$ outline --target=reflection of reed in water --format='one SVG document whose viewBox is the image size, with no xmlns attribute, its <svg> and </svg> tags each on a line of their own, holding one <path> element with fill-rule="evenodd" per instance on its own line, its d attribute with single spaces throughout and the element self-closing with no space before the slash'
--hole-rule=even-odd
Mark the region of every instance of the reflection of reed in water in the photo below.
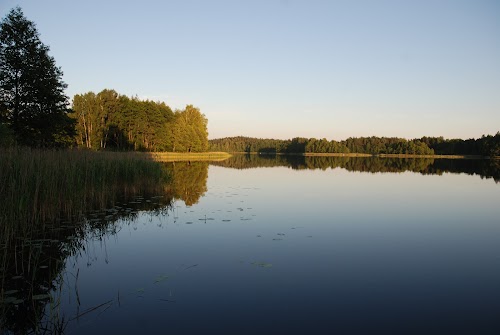
<svg viewBox="0 0 500 335">
<path fill-rule="evenodd" d="M 138 155 L 118 153 L 98 153 L 87 151 L 47 151 L 16 148 L 1 149 L 0 172 L 0 224 L 0 329 L 14 333 L 58 333 L 63 331 L 66 319 L 58 313 L 58 296 L 64 280 L 62 275 L 66 258 L 85 249 L 87 240 L 117 232 L 117 220 L 134 219 L 138 210 L 162 211 L 171 206 L 172 199 L 171 176 L 162 164 L 154 162 Z"/>
<path fill-rule="evenodd" d="M 33 197 L 38 205 L 26 209 L 25 213 L 16 217 L 8 211 L 2 213 L 3 224 L 9 216 L 13 221 L 2 227 L 0 243 L 0 327 L 14 333 L 62 333 L 67 324 L 86 311 L 80 311 L 77 278 L 63 278 L 62 274 L 67 272 L 64 266 L 67 258 L 82 252 L 88 253 L 91 241 L 115 234 L 124 221 L 133 222 L 139 211 L 147 211 L 153 214 L 162 215 L 171 208 L 174 198 L 182 200 L 188 205 L 195 204 L 207 190 L 208 162 L 191 162 L 159 163 L 149 160 L 145 155 L 113 153 L 71 152 L 48 152 L 19 149 L 5 151 L 9 160 L 0 162 L 1 177 L 6 179 L 22 176 L 35 185 L 40 185 L 37 193 L 29 189 L 30 182 L 20 185 L 17 189 L 24 190 L 25 194 L 17 194 L 13 188 L 2 187 L 3 196 L 16 202 L 25 197 Z M 63 285 L 70 286 L 75 290 L 76 308 L 74 315 L 62 315 L 59 311 L 59 299 Z M 88 263 L 92 264 L 92 257 L 88 256 Z M 109 308 L 109 303 L 98 308 Z M 76 282 L 70 285 L 67 280 Z M 44 204 L 51 208 L 43 208 Z"/>
</svg>

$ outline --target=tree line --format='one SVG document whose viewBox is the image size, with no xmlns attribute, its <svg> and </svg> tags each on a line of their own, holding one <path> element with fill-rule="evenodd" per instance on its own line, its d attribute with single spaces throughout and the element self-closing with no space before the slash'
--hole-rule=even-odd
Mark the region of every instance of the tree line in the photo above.
<svg viewBox="0 0 500 335">
<path fill-rule="evenodd" d="M 174 111 L 164 103 L 123 96 L 112 90 L 106 89 L 96 94 L 92 92 L 74 95 L 72 107 L 64 91 L 67 86 L 62 79 L 62 70 L 56 66 L 54 58 L 49 55 L 49 47 L 42 43 L 34 23 L 26 18 L 20 7 L 15 7 L 0 21 L 0 145 L 19 145 L 35 147 L 72 147 L 77 146 L 96 150 L 105 149 L 159 151 L 200 152 L 208 150 L 207 120 L 200 110 L 189 104 L 185 109 Z"/>
<path fill-rule="evenodd" d="M 114 90 L 106 89 L 98 93 L 91 92 L 74 95 L 72 107 L 64 91 L 67 85 L 62 80 L 62 70 L 56 66 L 54 58 L 48 54 L 49 48 L 41 42 L 35 24 L 27 19 L 20 8 L 16 6 L 0 23 L 0 146 L 17 144 L 35 147 L 72 147 L 76 146 L 97 150 L 102 149 L 189 152 L 213 151 L 277 153 L 350 153 L 373 154 L 406 154 L 423 155 L 444 154 L 500 156 L 500 134 L 484 136 L 478 139 L 445 139 L 441 137 L 425 137 L 410 140 L 390 137 L 367 137 L 351 138 L 341 141 L 297 137 L 289 140 L 263 139 L 244 137 L 232 137 L 208 141 L 207 120 L 200 110 L 189 104 L 185 109 L 174 111 L 164 103 L 140 99 L 119 94 Z"/>
<path fill-rule="evenodd" d="M 90 92 L 74 96 L 72 112 L 68 115 L 76 121 L 76 142 L 78 146 L 93 149 L 142 150 L 146 151 L 201 152 L 208 151 L 208 141 L 207 120 L 198 108 L 188 104 L 185 109 L 173 111 L 170 107 L 163 102 L 157 102 L 120 95 L 114 90 L 106 89 L 98 93 Z"/>
<path fill-rule="evenodd" d="M 440 155 L 467 155 L 500 156 L 500 131 L 494 136 L 490 135 L 475 139 L 464 140 L 460 139 L 445 139 L 441 137 L 426 137 L 408 140 L 403 138 L 389 137 L 366 137 L 350 138 L 340 141 L 322 139 L 297 137 L 289 140 L 266 139 L 246 137 L 230 137 L 209 140 L 209 150 L 214 151 L 239 152 L 249 153 L 254 152 L 259 153 L 284 154 L 331 153 L 344 154 L 351 153 L 370 154 L 375 155 L 379 154 Z"/>
</svg>

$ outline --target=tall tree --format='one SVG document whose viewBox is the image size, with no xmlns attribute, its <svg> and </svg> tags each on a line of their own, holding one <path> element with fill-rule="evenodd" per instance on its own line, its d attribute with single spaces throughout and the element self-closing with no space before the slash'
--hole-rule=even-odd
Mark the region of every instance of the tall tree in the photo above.
<svg viewBox="0 0 500 335">
<path fill-rule="evenodd" d="M 96 95 L 92 91 L 81 95 L 75 95 L 73 101 L 73 117 L 77 120 L 76 129 L 78 134 L 77 139 L 78 144 L 87 148 L 96 148 L 97 146 L 96 141 L 99 141 L 96 134 L 98 126 L 99 118 L 98 119 L 99 108 Z"/>
<path fill-rule="evenodd" d="M 199 109 L 191 105 L 187 105 L 184 110 L 176 112 L 174 125 L 172 129 L 172 150 L 179 152 L 202 152 L 208 150 L 208 135 L 207 126 L 208 122 L 204 114 L 201 113 Z"/>
<path fill-rule="evenodd" d="M 0 104 L 3 116 L 1 122 L 7 125 L 13 131 L 18 143 L 33 146 L 62 146 L 70 144 L 74 128 L 72 120 L 67 116 L 68 108 L 68 97 L 63 93 L 67 85 L 62 80 L 62 70 L 56 66 L 54 58 L 48 55 L 49 47 L 41 43 L 35 24 L 27 19 L 20 8 L 16 7 L 10 11 L 0 24 Z"/>
</svg>

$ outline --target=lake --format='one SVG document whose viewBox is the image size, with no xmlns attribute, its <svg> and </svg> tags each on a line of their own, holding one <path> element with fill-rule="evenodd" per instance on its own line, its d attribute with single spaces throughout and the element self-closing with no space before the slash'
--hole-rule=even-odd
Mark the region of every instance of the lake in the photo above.
<svg viewBox="0 0 500 335">
<path fill-rule="evenodd" d="M 83 228 L 66 235 L 49 254 L 62 256 L 50 278 L 50 296 L 33 302 L 42 307 L 9 310 L 6 324 L 11 331 L 22 322 L 23 313 L 39 313 L 44 320 L 56 314 L 68 334 L 130 333 L 217 334 L 355 334 L 379 333 L 394 334 L 499 334 L 500 327 L 500 170 L 498 161 L 479 160 L 409 159 L 325 157 L 246 156 L 240 155 L 221 162 L 169 162 L 174 178 L 175 196 L 170 199 L 137 197 L 134 201 L 118 204 L 104 213 L 90 213 Z M 40 241 L 40 249 L 49 247 Z"/>
</svg>

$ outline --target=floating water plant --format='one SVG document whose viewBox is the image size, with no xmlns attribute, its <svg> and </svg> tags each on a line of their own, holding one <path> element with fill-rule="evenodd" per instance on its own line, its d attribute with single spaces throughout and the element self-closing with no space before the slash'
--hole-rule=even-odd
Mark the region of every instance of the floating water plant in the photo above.
<svg viewBox="0 0 500 335">
<path fill-rule="evenodd" d="M 33 295 L 32 298 L 34 300 L 43 300 L 50 299 L 51 297 L 51 295 L 47 294 L 39 294 L 37 295 Z"/>
<path fill-rule="evenodd" d="M 11 295 L 19 292 L 19 290 L 9 290 L 5 292 L 4 291 L 4 295 Z"/>
<path fill-rule="evenodd" d="M 251 264 L 259 267 L 266 268 L 271 268 L 273 265 L 271 263 L 261 262 L 252 262 Z"/>
<path fill-rule="evenodd" d="M 156 277 L 154 281 L 155 284 L 162 282 L 168 279 L 170 277 L 166 275 L 161 275 L 157 277 Z"/>
</svg>

